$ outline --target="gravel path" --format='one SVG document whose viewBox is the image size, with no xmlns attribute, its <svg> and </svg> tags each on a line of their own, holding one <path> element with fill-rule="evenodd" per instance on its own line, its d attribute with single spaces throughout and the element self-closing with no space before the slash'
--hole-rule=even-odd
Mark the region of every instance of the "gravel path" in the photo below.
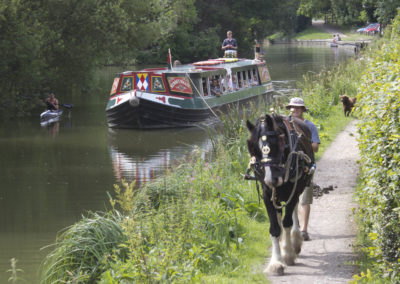
<svg viewBox="0 0 400 284">
<path fill-rule="evenodd" d="M 359 171 L 357 160 L 359 160 L 359 153 L 355 136 L 357 134 L 354 120 L 336 138 L 317 163 L 317 170 L 314 177 L 314 182 L 323 188 L 333 185 L 334 190 L 314 200 L 312 205 L 309 226 L 310 241 L 303 243 L 302 251 L 296 261 L 295 266 L 287 266 L 284 276 L 267 276 L 271 283 L 319 283 L 347 283 L 356 272 L 355 267 L 348 264 L 356 259 L 352 245 L 355 241 L 356 231 L 356 225 L 352 215 L 352 209 L 355 205 L 352 200 L 353 193 Z"/>
</svg>

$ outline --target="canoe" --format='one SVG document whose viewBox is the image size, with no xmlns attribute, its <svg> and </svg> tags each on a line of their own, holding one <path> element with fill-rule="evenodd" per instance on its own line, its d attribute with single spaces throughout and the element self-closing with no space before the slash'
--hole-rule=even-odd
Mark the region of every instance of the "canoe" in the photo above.
<svg viewBox="0 0 400 284">
<path fill-rule="evenodd" d="M 47 110 L 41 113 L 40 116 L 40 122 L 41 126 L 46 126 L 58 121 L 59 121 L 60 118 L 63 112 L 64 111 L 60 109 L 58 110 Z"/>
</svg>

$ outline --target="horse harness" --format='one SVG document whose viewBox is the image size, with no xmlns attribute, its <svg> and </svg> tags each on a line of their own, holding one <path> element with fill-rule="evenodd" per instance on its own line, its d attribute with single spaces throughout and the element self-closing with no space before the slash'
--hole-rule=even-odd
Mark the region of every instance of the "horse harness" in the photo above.
<svg viewBox="0 0 400 284">
<path fill-rule="evenodd" d="M 251 157 L 244 179 L 256 181 L 256 186 L 260 203 L 260 194 L 258 182 L 259 181 L 268 187 L 264 182 L 264 168 L 267 166 L 276 168 L 281 171 L 284 171 L 284 184 L 289 180 L 294 183 L 291 193 L 287 201 L 282 205 L 277 204 L 276 190 L 275 187 L 271 187 L 272 193 L 271 200 L 276 209 L 280 209 L 291 202 L 294 195 L 298 179 L 305 173 L 311 176 L 315 169 L 315 165 L 309 156 L 302 151 L 298 149 L 298 142 L 303 135 L 294 124 L 291 115 L 287 119 L 283 119 L 288 140 L 288 145 L 283 145 L 284 142 L 279 144 L 280 153 L 280 157 L 279 161 L 273 159 L 267 158 L 258 159 L 257 157 L 253 156 Z M 264 155 L 268 155 L 270 149 L 267 144 L 268 136 L 275 136 L 280 134 L 276 131 L 264 131 L 265 119 L 261 118 L 262 129 L 261 136 L 262 145 L 261 150 Z M 288 146 L 289 152 L 286 162 L 283 161 L 284 155 L 284 151 Z M 254 176 L 250 176 L 250 171 L 254 171 Z"/>
</svg>

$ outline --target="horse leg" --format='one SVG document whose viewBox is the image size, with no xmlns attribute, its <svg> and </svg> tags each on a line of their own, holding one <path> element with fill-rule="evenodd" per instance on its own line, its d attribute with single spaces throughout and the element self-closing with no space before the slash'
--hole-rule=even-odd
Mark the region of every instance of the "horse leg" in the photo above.
<svg viewBox="0 0 400 284">
<path fill-rule="evenodd" d="M 291 232 L 291 239 L 294 249 L 294 250 L 297 255 L 301 252 L 302 242 L 303 244 L 303 239 L 301 235 L 299 223 L 298 214 L 298 203 L 297 203 L 294 209 L 292 214 L 293 226 Z"/>
<path fill-rule="evenodd" d="M 281 214 L 277 213 L 277 212 L 273 206 L 272 202 L 270 201 L 270 197 L 264 197 L 264 202 L 266 207 L 270 222 L 270 231 L 272 246 L 272 253 L 269 264 L 264 271 L 264 273 L 271 274 L 279 275 L 283 275 L 285 266 L 282 260 L 281 252 L 280 248 L 279 239 L 281 232 L 281 227 L 280 223 L 281 218 Z"/>
<path fill-rule="evenodd" d="M 286 264 L 289 265 L 294 265 L 297 255 L 294 246 L 292 242 L 291 235 L 292 227 L 294 222 L 293 221 L 292 216 L 294 212 L 295 205 L 290 205 L 294 203 L 290 203 L 286 208 L 285 217 L 284 215 L 283 224 L 283 228 L 282 249 L 282 257 Z"/>
</svg>

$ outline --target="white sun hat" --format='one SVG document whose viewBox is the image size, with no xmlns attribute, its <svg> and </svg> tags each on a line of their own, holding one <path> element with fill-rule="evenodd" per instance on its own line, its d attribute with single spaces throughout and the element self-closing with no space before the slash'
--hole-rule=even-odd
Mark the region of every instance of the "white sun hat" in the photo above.
<svg viewBox="0 0 400 284">
<path fill-rule="evenodd" d="M 306 112 L 307 110 L 307 108 L 306 107 L 303 99 L 298 97 L 293 97 L 295 98 L 291 98 L 289 103 L 290 104 L 286 105 L 286 109 L 290 109 L 292 107 L 303 107 Z"/>
</svg>

